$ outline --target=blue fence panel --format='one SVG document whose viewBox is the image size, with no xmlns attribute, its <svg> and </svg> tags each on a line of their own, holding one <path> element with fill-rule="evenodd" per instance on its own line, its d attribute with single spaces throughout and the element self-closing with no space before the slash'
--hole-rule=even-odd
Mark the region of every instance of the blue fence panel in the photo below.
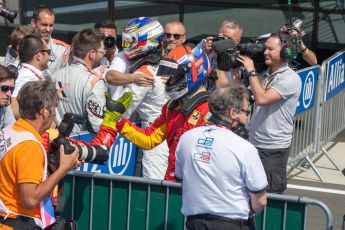
<svg viewBox="0 0 345 230">
<path fill-rule="evenodd" d="M 116 141 L 112 146 L 109 152 L 109 160 L 103 165 L 94 164 L 90 163 L 85 163 L 80 167 L 79 171 L 110 174 L 133 176 L 135 172 L 136 164 L 137 153 L 138 149 L 137 146 L 132 143 L 120 135 L 118 135 Z M 89 133 L 84 133 L 72 137 L 76 139 L 83 140 L 89 142 L 93 139 L 94 135 Z"/>
<path fill-rule="evenodd" d="M 327 76 L 326 77 L 325 100 L 328 100 L 342 90 L 345 86 L 344 71 L 345 67 L 345 52 L 342 52 L 337 55 L 331 59 L 328 63 L 326 72 Z"/>
<path fill-rule="evenodd" d="M 302 82 L 301 92 L 299 98 L 296 110 L 296 115 L 310 109 L 314 108 L 314 106 L 316 95 L 316 88 L 318 80 L 319 68 L 319 66 L 314 66 L 298 71 L 298 73 Z"/>
</svg>

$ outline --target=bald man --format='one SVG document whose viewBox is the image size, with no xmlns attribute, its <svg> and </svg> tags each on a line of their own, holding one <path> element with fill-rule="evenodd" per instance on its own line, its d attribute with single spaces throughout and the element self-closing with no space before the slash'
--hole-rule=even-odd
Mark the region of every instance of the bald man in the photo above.
<svg viewBox="0 0 345 230">
<path fill-rule="evenodd" d="M 174 21 L 170 21 L 166 23 L 164 29 L 166 45 L 166 52 L 168 52 L 173 49 L 179 46 L 183 45 L 186 39 L 186 29 L 183 23 L 179 21 L 175 20 Z"/>
</svg>

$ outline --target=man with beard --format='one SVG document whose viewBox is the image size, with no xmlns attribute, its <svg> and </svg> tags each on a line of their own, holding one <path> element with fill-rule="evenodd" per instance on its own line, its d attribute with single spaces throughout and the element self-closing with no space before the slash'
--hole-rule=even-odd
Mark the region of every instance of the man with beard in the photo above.
<svg viewBox="0 0 345 230">
<path fill-rule="evenodd" d="M 12 101 L 11 105 L 14 116 L 17 118 L 19 117 L 18 108 L 18 104 L 16 98 L 20 89 L 21 89 L 24 84 L 30 81 L 36 81 L 43 80 L 44 76 L 43 71 L 47 69 L 50 53 L 51 52 L 46 43 L 43 39 L 36 35 L 32 34 L 26 36 L 19 42 L 18 49 L 19 57 L 21 64 L 20 66 L 18 78 L 15 83 L 15 88 L 12 95 Z"/>
<path fill-rule="evenodd" d="M 52 77 L 56 82 L 56 86 L 60 92 L 59 96 L 60 100 L 57 109 L 56 123 L 60 124 L 64 114 L 68 112 L 80 114 L 84 115 L 87 119 L 86 125 L 76 125 L 73 131 L 74 133 L 86 130 L 90 132 L 98 132 L 98 131 L 103 120 L 103 107 L 105 106 L 106 100 L 104 94 L 107 90 L 107 87 L 102 77 L 98 75 L 92 69 L 98 66 L 101 59 L 106 52 L 103 42 L 104 38 L 104 35 L 91 29 L 85 29 L 76 34 L 72 41 L 73 53 L 74 59 L 70 66 L 64 68 L 57 71 Z"/>
</svg>

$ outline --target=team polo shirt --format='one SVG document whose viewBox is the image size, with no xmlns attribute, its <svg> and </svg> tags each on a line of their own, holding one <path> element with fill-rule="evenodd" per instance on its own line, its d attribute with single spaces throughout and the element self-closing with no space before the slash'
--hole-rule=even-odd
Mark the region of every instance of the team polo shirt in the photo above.
<svg viewBox="0 0 345 230">
<path fill-rule="evenodd" d="M 42 71 L 31 65 L 26 63 L 22 63 L 21 67 L 18 72 L 18 77 L 16 81 L 15 82 L 15 88 L 12 94 L 12 97 L 17 97 L 19 91 L 25 84 L 26 83 L 30 81 L 38 81 L 44 79 L 44 77 Z"/>
<path fill-rule="evenodd" d="M 256 193 L 263 192 L 267 186 L 267 178 L 257 151 L 255 147 L 247 141 L 225 128 L 212 125 L 195 128 L 183 134 L 177 147 L 176 154 L 176 177 L 182 179 L 182 194 L 183 202 L 181 211 L 186 216 L 201 214 L 211 214 L 224 217 L 236 219 L 247 219 L 250 210 L 249 205 L 249 192 Z"/>
</svg>

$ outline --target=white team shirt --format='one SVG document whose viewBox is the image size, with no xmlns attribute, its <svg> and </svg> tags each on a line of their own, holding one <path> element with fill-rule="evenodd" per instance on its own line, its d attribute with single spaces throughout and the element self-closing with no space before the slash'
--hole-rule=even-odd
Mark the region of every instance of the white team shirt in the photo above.
<svg viewBox="0 0 345 230">
<path fill-rule="evenodd" d="M 18 72 L 19 72 L 17 80 L 15 82 L 15 88 L 13 94 L 12 92 L 12 97 L 17 97 L 19 91 L 23 86 L 26 83 L 30 81 L 36 81 L 44 79 L 43 72 L 31 65 L 26 63 L 22 63 L 24 64 L 21 64 L 21 67 Z"/>
<path fill-rule="evenodd" d="M 176 177 L 182 179 L 183 197 L 182 213 L 186 216 L 201 214 L 211 214 L 224 217 L 236 219 L 247 219 L 250 210 L 249 205 L 249 191 L 254 192 L 262 192 L 267 186 L 267 182 L 266 175 L 257 151 L 255 147 L 247 141 L 225 128 L 213 125 L 209 125 L 196 128 L 188 131 L 182 135 L 176 150 Z"/>
<path fill-rule="evenodd" d="M 130 65 L 123 51 L 116 54 L 109 67 L 108 71 L 110 70 L 114 70 L 118 71 L 122 73 L 127 73 Z M 111 97 L 115 100 L 117 100 L 124 92 L 124 86 L 115 86 L 108 83 L 108 91 Z"/>
</svg>

